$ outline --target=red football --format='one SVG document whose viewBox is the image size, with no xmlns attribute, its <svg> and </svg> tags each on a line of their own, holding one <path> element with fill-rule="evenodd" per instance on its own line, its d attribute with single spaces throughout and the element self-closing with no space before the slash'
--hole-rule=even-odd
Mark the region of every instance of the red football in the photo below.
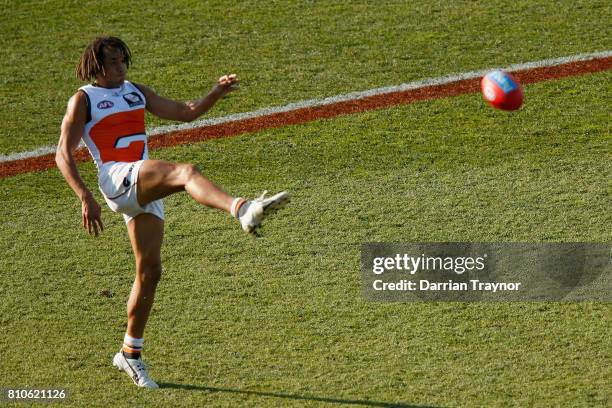
<svg viewBox="0 0 612 408">
<path fill-rule="evenodd" d="M 485 75 L 481 81 L 481 90 L 484 98 L 489 104 L 495 108 L 510 111 L 519 109 L 523 102 L 524 96 L 522 88 L 519 82 L 513 75 L 502 70 L 495 70 Z"/>
</svg>

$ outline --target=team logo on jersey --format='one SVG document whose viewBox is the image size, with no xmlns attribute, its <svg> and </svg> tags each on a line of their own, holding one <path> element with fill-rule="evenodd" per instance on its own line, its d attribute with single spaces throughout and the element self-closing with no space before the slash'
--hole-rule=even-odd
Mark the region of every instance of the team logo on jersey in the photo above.
<svg viewBox="0 0 612 408">
<path fill-rule="evenodd" d="M 130 92 L 132 93 L 124 94 L 123 97 L 126 102 L 127 102 L 130 107 L 132 107 L 140 105 L 144 105 L 144 101 L 143 100 L 139 94 L 135 92 Z"/>
<path fill-rule="evenodd" d="M 108 109 L 113 107 L 114 105 L 112 101 L 107 100 L 103 100 L 97 104 L 97 108 L 100 109 Z"/>
</svg>

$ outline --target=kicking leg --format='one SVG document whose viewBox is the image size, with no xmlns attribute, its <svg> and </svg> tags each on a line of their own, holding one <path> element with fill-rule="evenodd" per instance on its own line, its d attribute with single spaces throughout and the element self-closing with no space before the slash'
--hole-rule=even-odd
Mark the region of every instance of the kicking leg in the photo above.
<svg viewBox="0 0 612 408">
<path fill-rule="evenodd" d="M 281 192 L 269 198 L 262 197 L 249 201 L 231 196 L 201 174 L 196 166 L 189 164 L 180 164 L 156 160 L 145 160 L 141 166 L 138 175 L 137 194 L 138 202 L 143 205 L 155 200 L 162 198 L 179 191 L 185 191 L 198 202 L 206 206 L 226 211 L 239 220 L 244 231 L 251 233 L 256 231 L 265 217 L 289 203 L 289 196 L 287 192 Z"/>
<path fill-rule="evenodd" d="M 223 210 L 229 212 L 234 198 L 201 174 L 198 168 L 191 164 L 180 164 L 157 160 L 145 160 L 139 170 L 137 192 L 138 202 L 142 205 L 180 191 L 185 191 L 198 202 L 206 206 Z"/>
</svg>

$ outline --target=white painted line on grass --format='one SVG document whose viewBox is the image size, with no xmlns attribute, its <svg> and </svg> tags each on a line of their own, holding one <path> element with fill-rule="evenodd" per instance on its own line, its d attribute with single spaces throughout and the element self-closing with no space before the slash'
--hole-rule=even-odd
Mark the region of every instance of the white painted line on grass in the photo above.
<svg viewBox="0 0 612 408">
<path fill-rule="evenodd" d="M 300 109 L 317 107 L 361 99 L 373 96 L 412 90 L 482 77 L 491 70 L 501 67 L 493 67 L 480 70 L 420 80 L 393 86 L 384 87 L 338 95 L 321 99 L 313 99 L 292 103 L 282 106 L 265 108 L 254 111 L 195 121 L 194 122 L 156 127 L 147 129 L 148 136 L 165 134 L 175 131 L 188 130 L 244 120 L 280 113 L 290 112 Z M 502 68 L 508 71 L 520 71 L 544 67 L 550 67 L 570 63 L 605 58 L 612 56 L 612 50 L 581 54 L 570 56 L 516 64 Z M 6 155 L 0 155 L 0 163 L 37 157 L 55 152 L 57 146 L 46 146 L 31 151 L 19 152 Z M 79 147 L 84 147 L 82 141 Z"/>
</svg>

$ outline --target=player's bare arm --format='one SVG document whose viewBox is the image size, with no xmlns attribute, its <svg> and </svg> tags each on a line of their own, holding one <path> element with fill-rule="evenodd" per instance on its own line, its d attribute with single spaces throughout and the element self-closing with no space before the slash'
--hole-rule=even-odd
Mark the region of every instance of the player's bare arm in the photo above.
<svg viewBox="0 0 612 408">
<path fill-rule="evenodd" d="M 166 119 L 187 122 L 195 120 L 214 106 L 216 102 L 228 93 L 237 89 L 239 80 L 236 74 L 223 75 L 218 79 L 217 83 L 207 95 L 200 99 L 195 101 L 183 102 L 175 101 L 156 94 L 152 89 L 140 84 L 138 86 L 146 97 L 146 109 L 153 114 L 161 118 Z"/>
<path fill-rule="evenodd" d="M 60 171 L 70 186 L 81 201 L 82 205 L 82 225 L 89 233 L 98 236 L 99 232 L 103 231 L 103 225 L 101 219 L 101 208 L 84 182 L 79 173 L 73 153 L 77 147 L 82 136 L 86 121 L 87 113 L 86 97 L 81 92 L 77 92 L 70 100 L 68 105 L 67 110 L 62 122 L 60 139 L 57 147 L 55 160 Z"/>
</svg>

